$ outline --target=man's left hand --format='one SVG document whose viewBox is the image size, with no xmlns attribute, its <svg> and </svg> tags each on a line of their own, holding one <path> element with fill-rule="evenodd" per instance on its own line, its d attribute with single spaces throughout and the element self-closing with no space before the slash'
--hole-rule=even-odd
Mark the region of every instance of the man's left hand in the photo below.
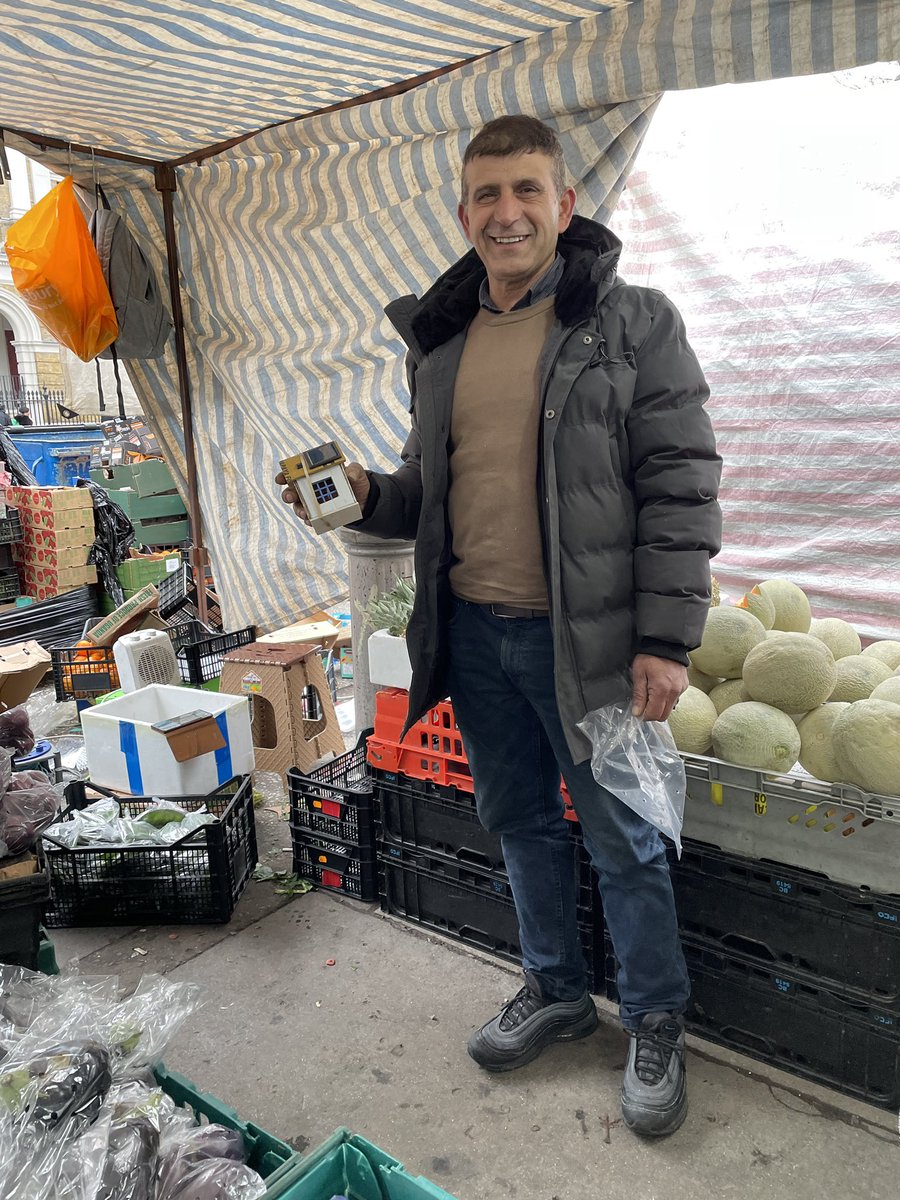
<svg viewBox="0 0 900 1200">
<path fill-rule="evenodd" d="M 687 668 L 674 661 L 645 654 L 637 654 L 634 659 L 631 667 L 633 686 L 633 715 L 647 721 L 663 721 L 667 719 L 680 696 L 688 686 Z"/>
</svg>

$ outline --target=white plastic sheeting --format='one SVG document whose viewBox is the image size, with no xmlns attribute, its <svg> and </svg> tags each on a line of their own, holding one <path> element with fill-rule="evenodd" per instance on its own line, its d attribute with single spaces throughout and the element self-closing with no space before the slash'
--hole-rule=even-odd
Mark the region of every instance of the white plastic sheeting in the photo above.
<svg viewBox="0 0 900 1200">
<path fill-rule="evenodd" d="M 678 303 L 711 386 L 710 410 L 723 456 L 724 549 L 713 567 L 725 590 L 736 600 L 751 584 L 775 575 L 788 577 L 809 592 L 815 615 L 847 617 L 864 636 L 900 636 L 900 424 L 896 418 L 900 393 L 900 156 L 885 152 L 900 125 L 900 67 L 876 68 L 725 90 L 665 96 L 612 224 L 624 241 L 623 276 L 667 291 Z"/>
</svg>

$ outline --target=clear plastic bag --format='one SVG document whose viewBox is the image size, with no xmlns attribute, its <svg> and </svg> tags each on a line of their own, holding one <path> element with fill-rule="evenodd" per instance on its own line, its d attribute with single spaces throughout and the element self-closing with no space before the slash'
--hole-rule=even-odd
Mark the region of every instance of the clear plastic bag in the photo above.
<svg viewBox="0 0 900 1200">
<path fill-rule="evenodd" d="M 172 801 L 156 801 L 148 806 L 141 817 L 121 817 L 119 803 L 113 798 L 103 798 L 90 804 L 67 819 L 53 825 L 44 832 L 47 838 L 69 849 L 79 846 L 164 846 L 174 844 L 205 825 L 215 823 L 216 818 L 202 805 L 190 812 Z"/>
<path fill-rule="evenodd" d="M 0 858 L 22 854 L 33 847 L 40 833 L 50 825 L 59 809 L 61 789 L 54 787 L 43 772 L 34 770 L 18 772 L 12 775 L 5 792 L 0 797 Z"/>
<path fill-rule="evenodd" d="M 590 712 L 578 726 L 592 746 L 591 767 L 596 781 L 674 842 L 679 858 L 681 854 L 681 836 L 686 788 L 684 765 L 667 724 L 639 719 L 632 715 L 630 698 Z"/>
</svg>

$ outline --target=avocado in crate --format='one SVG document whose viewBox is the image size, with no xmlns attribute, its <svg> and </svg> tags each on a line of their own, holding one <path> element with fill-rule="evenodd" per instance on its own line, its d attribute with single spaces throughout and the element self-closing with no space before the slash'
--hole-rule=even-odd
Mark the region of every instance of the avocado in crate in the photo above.
<svg viewBox="0 0 900 1200">
<path fill-rule="evenodd" d="M 374 856 L 376 846 L 373 783 L 366 761 L 366 743 L 371 730 L 366 730 L 360 736 L 354 749 L 325 763 L 305 775 L 293 766 L 287 773 L 291 827 L 335 840 L 335 841 L 360 847 L 369 856 Z"/>
<path fill-rule="evenodd" d="M 217 923 L 228 922 L 257 862 L 258 854 L 250 775 L 235 777 L 206 796 L 175 796 L 174 803 L 190 812 L 204 807 L 215 819 L 167 845 L 133 845 L 113 843 L 67 845 L 67 840 L 48 831 L 41 836 L 53 895 L 44 922 L 51 927 L 114 925 Z M 141 818 L 155 802 L 151 797 L 120 797 L 110 790 L 79 780 L 66 786 L 66 806 L 58 820 L 71 823 L 78 813 L 98 798 L 116 799 L 121 817 Z"/>
</svg>

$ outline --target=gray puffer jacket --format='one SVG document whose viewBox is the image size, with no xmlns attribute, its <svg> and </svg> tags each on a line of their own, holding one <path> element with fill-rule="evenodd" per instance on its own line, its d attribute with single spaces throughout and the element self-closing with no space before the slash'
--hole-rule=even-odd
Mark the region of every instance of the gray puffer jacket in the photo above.
<svg viewBox="0 0 900 1200">
<path fill-rule="evenodd" d="M 677 310 L 660 292 L 623 283 L 615 275 L 621 244 L 604 226 L 576 216 L 557 245 L 567 264 L 555 298 L 555 319 L 541 358 L 540 514 L 555 652 L 557 698 L 563 725 L 576 762 L 589 757 L 589 745 L 575 727 L 586 713 L 628 693 L 630 662 L 641 651 L 686 662 L 685 651 L 699 645 L 710 597 L 710 557 L 719 550 L 721 521 L 716 497 L 721 465 L 704 405 L 709 391 Z M 472 250 L 435 283 L 421 300 L 411 295 L 393 302 L 385 310 L 409 348 L 412 432 L 402 452 L 402 466 L 393 474 L 370 473 L 372 489 L 359 530 L 384 538 L 415 538 L 416 603 L 406 636 L 413 668 L 408 717 L 412 722 L 446 695 L 446 620 L 451 598 L 447 580 L 452 550 L 447 514 L 449 429 L 454 385 L 469 323 L 476 312 L 485 268 Z"/>
</svg>

